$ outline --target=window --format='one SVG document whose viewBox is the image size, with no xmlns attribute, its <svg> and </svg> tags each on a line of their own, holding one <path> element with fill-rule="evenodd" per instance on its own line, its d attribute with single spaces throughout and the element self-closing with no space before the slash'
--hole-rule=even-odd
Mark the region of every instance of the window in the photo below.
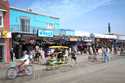
<svg viewBox="0 0 125 83">
<path fill-rule="evenodd" d="M 24 32 L 30 32 L 30 19 L 26 17 L 21 17 L 20 21 L 21 23 L 21 31 Z"/>
<path fill-rule="evenodd" d="M 54 24 L 50 23 L 48 23 L 47 28 L 48 29 L 54 29 L 55 28 Z"/>
<path fill-rule="evenodd" d="M 3 14 L 0 10 L 0 27 L 3 27 Z"/>
</svg>

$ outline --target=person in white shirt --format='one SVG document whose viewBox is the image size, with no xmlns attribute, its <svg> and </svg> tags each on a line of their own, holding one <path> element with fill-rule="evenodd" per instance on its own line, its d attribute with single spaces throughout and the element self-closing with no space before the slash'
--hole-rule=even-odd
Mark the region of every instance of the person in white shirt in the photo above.
<svg viewBox="0 0 125 83">
<path fill-rule="evenodd" d="M 66 48 L 65 52 L 64 57 L 65 62 L 67 63 L 69 54 L 68 50 Z"/>
<path fill-rule="evenodd" d="M 40 47 L 39 51 L 40 55 L 41 60 L 40 58 L 41 61 L 41 64 L 46 64 L 46 61 L 45 54 L 44 50 Z"/>
<path fill-rule="evenodd" d="M 30 63 L 30 58 L 33 58 L 29 56 L 31 55 L 26 51 L 24 51 L 24 56 L 20 59 L 22 62 L 23 63 L 24 61 L 24 65 L 29 65 Z"/>
</svg>

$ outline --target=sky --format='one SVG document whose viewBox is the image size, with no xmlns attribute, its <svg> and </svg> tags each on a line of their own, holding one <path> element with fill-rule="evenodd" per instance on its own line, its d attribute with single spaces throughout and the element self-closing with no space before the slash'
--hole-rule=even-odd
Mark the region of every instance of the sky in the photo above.
<svg viewBox="0 0 125 83">
<path fill-rule="evenodd" d="M 108 23 L 110 22 L 111 24 L 111 29 L 112 33 L 124 34 L 125 36 L 125 0 L 9 0 L 11 6 L 15 6 L 19 8 L 24 8 L 22 9 L 30 8 L 34 11 L 43 14 L 45 14 L 58 17 L 60 18 L 60 23 L 61 21 L 62 28 L 67 29 L 73 29 L 73 30 L 89 32 L 94 33 L 101 33 L 106 34 L 107 32 Z"/>
</svg>

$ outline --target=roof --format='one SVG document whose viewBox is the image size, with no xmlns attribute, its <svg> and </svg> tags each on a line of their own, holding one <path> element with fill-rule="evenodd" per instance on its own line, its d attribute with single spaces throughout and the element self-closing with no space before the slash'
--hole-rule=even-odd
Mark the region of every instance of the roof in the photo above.
<svg viewBox="0 0 125 83">
<path fill-rule="evenodd" d="M 58 17 L 46 15 L 38 13 L 31 11 L 29 11 L 27 10 L 14 7 L 10 7 L 10 9 L 13 9 L 19 11 L 28 13 L 41 16 L 47 16 L 54 19 L 60 19 Z"/>
<path fill-rule="evenodd" d="M 90 37 L 91 33 L 92 34 L 97 38 L 102 38 L 113 39 L 117 39 L 117 36 L 115 35 L 108 35 L 102 34 L 92 33 L 80 31 L 76 31 L 75 34 L 75 36 L 83 36 Z"/>
</svg>

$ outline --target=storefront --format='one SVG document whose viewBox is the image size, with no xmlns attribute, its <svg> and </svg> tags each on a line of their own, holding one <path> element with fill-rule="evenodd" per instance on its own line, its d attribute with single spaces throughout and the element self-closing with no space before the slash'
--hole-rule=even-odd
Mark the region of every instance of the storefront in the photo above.
<svg viewBox="0 0 125 83">
<path fill-rule="evenodd" d="M 36 35 L 29 33 L 17 32 L 13 32 L 12 35 L 12 47 L 14 51 L 16 59 L 17 58 L 18 59 L 22 57 L 23 57 L 23 51 L 27 50 L 31 50 L 31 47 L 34 43 L 37 37 Z"/>
<path fill-rule="evenodd" d="M 95 43 L 97 44 L 97 48 L 99 46 L 106 46 L 110 48 L 113 48 L 115 45 L 115 41 L 117 40 L 117 36 L 115 35 L 107 35 L 99 34 L 95 34 Z"/>
</svg>

